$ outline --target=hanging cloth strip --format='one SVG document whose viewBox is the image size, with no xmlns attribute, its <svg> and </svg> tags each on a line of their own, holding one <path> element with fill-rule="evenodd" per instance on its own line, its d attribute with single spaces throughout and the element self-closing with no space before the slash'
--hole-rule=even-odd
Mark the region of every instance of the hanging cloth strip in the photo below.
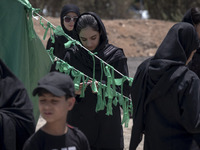
<svg viewBox="0 0 200 150">
<path fill-rule="evenodd" d="M 116 106 L 118 103 L 122 106 L 123 110 L 123 114 L 122 125 L 124 122 L 126 127 L 128 125 L 129 117 L 129 112 L 132 112 L 132 105 L 131 100 L 127 97 L 123 95 L 123 85 L 125 81 L 129 81 L 129 86 L 131 86 L 133 81 L 133 78 L 132 78 L 125 76 L 116 70 L 111 66 L 102 60 L 93 53 L 88 50 L 84 47 L 82 46 L 80 42 L 73 39 L 69 36 L 63 31 L 62 27 L 58 26 L 57 26 L 54 30 L 53 25 L 49 25 L 52 23 L 47 23 L 47 27 L 45 27 L 41 24 L 45 30 L 45 33 L 43 39 L 46 38 L 46 34 L 48 30 L 48 29 L 52 29 L 55 35 L 61 36 L 65 36 L 68 40 L 68 42 L 64 44 L 65 48 L 69 48 L 71 45 L 75 45 L 76 44 L 84 48 L 91 56 L 93 60 L 93 76 L 92 78 L 77 70 L 72 66 L 60 59 L 55 57 L 53 54 L 53 49 L 49 50 L 50 55 L 52 58 L 52 60 L 57 60 L 56 63 L 56 69 L 67 74 L 71 74 L 74 78 L 74 81 L 75 89 L 79 91 L 79 87 L 80 83 L 87 83 L 88 79 L 92 80 L 92 84 L 91 87 L 93 92 L 98 94 L 97 95 L 97 103 L 95 111 L 97 112 L 97 111 L 105 109 L 107 106 L 107 110 L 106 115 L 112 115 L 112 104 Z M 100 81 L 96 81 L 95 76 L 95 57 L 100 60 L 101 64 L 102 71 L 101 74 L 101 79 Z M 118 79 L 120 78 L 115 79 L 114 76 L 114 71 L 115 71 L 122 75 L 122 78 Z M 102 84 L 102 80 L 103 72 L 107 78 L 107 84 Z M 83 84 L 83 86 L 80 97 L 85 97 L 84 92 L 87 84 Z M 116 86 L 120 86 L 121 88 L 121 93 L 116 92 Z M 106 98 L 108 98 L 107 105 L 106 102 Z M 97 87 L 98 84 L 98 89 Z"/>
</svg>

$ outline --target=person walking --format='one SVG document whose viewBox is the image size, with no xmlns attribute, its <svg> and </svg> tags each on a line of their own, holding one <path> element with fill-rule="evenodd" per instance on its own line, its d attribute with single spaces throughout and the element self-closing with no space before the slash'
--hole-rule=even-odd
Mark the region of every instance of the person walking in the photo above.
<svg viewBox="0 0 200 150">
<path fill-rule="evenodd" d="M 93 93 L 92 89 L 88 85 L 85 91 L 85 97 L 81 98 L 80 95 L 80 91 L 76 91 L 76 103 L 74 107 L 70 113 L 69 112 L 68 122 L 73 125 L 78 127 L 85 134 L 89 141 L 92 150 L 99 150 L 104 149 L 109 150 L 122 150 L 124 146 L 123 133 L 121 122 L 121 115 L 120 108 L 119 104 L 116 106 L 112 104 L 112 108 L 113 114 L 108 116 L 106 113 L 106 109 L 96 112 L 95 110 L 97 102 L 97 93 Z M 92 12 L 88 12 L 80 15 L 75 25 L 75 30 L 78 34 L 79 40 L 83 46 L 91 52 L 123 74 L 123 75 L 128 76 L 128 72 L 127 59 L 122 49 L 108 43 L 107 33 L 104 25 L 102 21 L 97 14 Z M 67 52 L 64 60 L 72 66 L 82 72 L 89 77 L 93 77 L 93 73 L 95 68 L 95 79 L 98 81 L 102 81 L 104 85 L 107 83 L 107 79 L 105 75 L 101 77 L 101 64 L 100 60 L 95 58 L 95 67 L 94 69 L 93 59 L 91 55 L 86 50 L 79 46 Z M 128 96 L 128 86 L 124 86 L 124 95 Z M 123 78 L 119 73 L 115 72 L 115 78 Z M 119 86 L 116 90 L 120 91 Z"/>
<path fill-rule="evenodd" d="M 199 47 L 199 39 L 195 28 L 189 23 L 180 22 L 171 27 L 171 28 L 162 42 L 154 56 L 146 60 L 138 67 L 134 79 L 131 94 L 133 105 L 133 124 L 129 150 L 135 150 L 141 141 L 143 135 L 144 133 L 144 150 L 200 150 L 198 139 L 196 139 L 200 133 L 200 97 L 199 93 L 200 89 L 200 80 L 197 75 L 186 66 L 186 63 L 193 51 Z"/>
<path fill-rule="evenodd" d="M 64 32 L 72 38 L 76 40 L 78 40 L 78 37 L 75 31 L 74 30 L 74 25 L 77 19 L 80 14 L 79 8 L 76 5 L 72 4 L 68 4 L 64 6 L 63 7 L 61 11 L 60 18 L 60 20 L 61 26 Z M 64 45 L 64 44 L 68 42 L 68 39 L 64 36 L 62 36 L 54 35 L 55 40 L 54 43 L 52 42 L 51 37 L 49 39 L 47 43 L 46 49 L 49 50 L 51 47 L 54 48 L 53 53 L 55 56 L 61 59 L 63 59 L 67 50 Z"/>
<path fill-rule="evenodd" d="M 200 40 L 200 9 L 197 7 L 192 7 L 194 8 L 190 8 L 185 14 L 182 20 L 182 22 L 187 22 L 193 25 L 195 28 L 199 38 Z M 188 61 L 188 65 L 189 69 L 195 72 L 198 76 L 199 78 L 200 76 L 200 47 L 198 47 L 192 58 L 191 57 Z"/>
<path fill-rule="evenodd" d="M 33 94 L 34 96 L 39 95 L 39 108 L 41 115 L 47 122 L 35 133 L 28 139 L 24 145 L 23 150 L 64 150 L 62 149 L 71 150 L 90 150 L 89 144 L 87 139 L 83 133 L 79 130 L 77 128 L 73 127 L 66 123 L 67 115 L 69 111 L 73 108 L 75 101 L 74 85 L 72 80 L 69 76 L 59 72 L 50 72 L 45 76 L 38 81 L 38 86 L 34 89 Z"/>
</svg>

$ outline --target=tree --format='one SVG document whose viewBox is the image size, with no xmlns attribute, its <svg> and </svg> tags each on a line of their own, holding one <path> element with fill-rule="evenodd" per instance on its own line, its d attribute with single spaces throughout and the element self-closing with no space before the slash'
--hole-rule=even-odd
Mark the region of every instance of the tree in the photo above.
<svg viewBox="0 0 200 150">
<path fill-rule="evenodd" d="M 165 20 L 176 21 L 180 21 L 187 10 L 192 7 L 196 7 L 200 6 L 200 2 L 195 0 L 167 0 L 169 1 L 163 0 L 149 0 L 145 1 L 145 6 L 147 9 L 151 18 L 154 19 Z"/>
<path fill-rule="evenodd" d="M 70 3 L 77 5 L 80 9 L 81 12 L 85 12 L 92 11 L 98 14 L 101 18 L 106 19 L 125 18 L 130 18 L 130 14 L 131 15 L 128 10 L 129 10 L 132 0 L 89 0 L 57 0 L 59 1 L 51 0 L 29 0 L 33 7 L 36 8 L 40 8 L 42 14 L 42 10 L 45 8 L 47 9 L 48 13 L 49 16 L 58 17 L 63 6 Z"/>
</svg>

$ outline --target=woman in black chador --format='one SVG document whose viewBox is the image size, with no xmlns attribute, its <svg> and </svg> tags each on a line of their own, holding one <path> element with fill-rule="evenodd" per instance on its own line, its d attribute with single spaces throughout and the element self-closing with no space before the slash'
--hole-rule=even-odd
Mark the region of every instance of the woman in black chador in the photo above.
<svg viewBox="0 0 200 150">
<path fill-rule="evenodd" d="M 113 115 L 107 116 L 106 113 L 106 109 L 98 112 L 95 112 L 97 101 L 97 94 L 92 92 L 92 91 L 89 85 L 86 89 L 84 98 L 76 97 L 77 103 L 69 114 L 68 121 L 71 125 L 77 126 L 80 130 L 84 132 L 89 141 L 92 150 L 99 149 L 103 149 L 122 150 L 124 145 L 123 140 L 123 131 L 121 123 L 121 116 L 120 109 L 119 105 L 116 106 L 112 105 L 113 111 Z M 128 77 L 128 71 L 127 60 L 122 49 L 112 45 L 108 43 L 108 39 L 107 37 L 106 30 L 102 21 L 96 14 L 91 12 L 82 14 L 78 19 L 75 25 L 75 29 L 79 36 L 80 43 L 91 52 L 96 54 L 100 58 L 120 72 L 124 75 Z M 93 77 L 93 59 L 87 51 L 82 48 L 78 47 L 78 49 L 70 51 L 66 54 L 65 61 L 88 76 Z M 95 58 L 95 78 L 97 81 L 101 81 L 101 68 L 100 61 Z M 124 95 L 128 96 L 127 86 L 124 86 Z M 115 71 L 115 78 L 122 78 L 122 76 Z M 106 85 L 107 80 L 104 74 L 102 81 Z"/>
<path fill-rule="evenodd" d="M 19 81 L 16 77 L 5 65 L 0 58 L 0 149 L 3 150 L 22 150 L 23 146 L 23 145 L 28 138 L 34 133 L 35 129 L 35 124 L 33 114 L 33 107 L 29 98 L 26 90 L 23 85 L 21 81 Z"/>
<path fill-rule="evenodd" d="M 200 134 L 200 80 L 195 73 L 187 68 L 186 63 L 192 52 L 198 48 L 199 42 L 197 33 L 191 24 L 182 22 L 176 24 L 171 28 L 153 57 L 145 61 L 139 66 L 135 75 L 133 85 L 131 91 L 133 106 L 133 124 L 130 145 L 130 150 L 135 150 L 142 138 L 143 133 L 144 135 L 144 150 L 200 150 L 198 146 L 199 142 L 196 138 L 196 135 Z"/>
<path fill-rule="evenodd" d="M 72 4 L 68 4 L 64 6 L 63 7 L 61 11 L 60 18 L 60 20 L 61 26 L 64 32 L 72 38 L 76 40 L 78 40 L 78 37 L 75 31 L 74 30 L 74 25 L 77 19 L 80 14 L 79 8 L 76 5 Z M 55 43 L 52 43 L 51 37 L 48 41 L 46 48 L 48 51 L 52 46 L 54 49 L 53 54 L 58 57 L 58 58 L 63 59 L 67 50 L 64 46 L 65 43 L 68 42 L 67 38 L 64 36 L 62 36 L 54 35 L 55 39 Z"/>
</svg>

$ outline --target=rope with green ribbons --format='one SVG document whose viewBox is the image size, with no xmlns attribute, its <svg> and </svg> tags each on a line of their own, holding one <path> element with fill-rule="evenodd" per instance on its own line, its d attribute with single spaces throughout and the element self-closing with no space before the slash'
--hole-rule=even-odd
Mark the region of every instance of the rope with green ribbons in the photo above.
<svg viewBox="0 0 200 150">
<path fill-rule="evenodd" d="M 120 85 L 125 79 L 125 77 L 121 79 L 115 79 L 112 81 L 111 82 L 112 79 L 110 79 L 109 83 L 106 84 L 108 85 L 103 84 L 100 82 L 98 82 L 98 87 L 96 91 L 97 95 L 97 102 L 95 111 L 97 112 L 105 109 L 105 106 L 107 108 L 106 115 L 112 115 L 112 104 L 116 106 L 119 102 L 119 105 L 121 105 L 123 109 L 123 117 L 122 124 L 125 123 L 125 127 L 127 127 L 129 119 L 129 112 L 132 112 L 132 104 L 128 97 L 126 97 L 122 94 L 124 93 L 115 92 L 117 91 L 111 88 L 111 83 L 118 83 L 115 85 Z M 74 80 L 75 89 L 79 91 L 79 87 L 80 83 L 86 83 L 90 79 L 94 79 L 90 77 L 89 77 L 83 73 L 71 66 L 66 62 L 58 58 L 57 57 L 56 65 L 56 69 L 61 72 L 63 72 L 70 75 L 71 74 L 74 78 L 73 82 Z M 82 88 L 81 95 L 80 97 L 84 97 L 85 95 L 83 94 L 86 88 L 86 84 L 83 84 L 85 87 Z M 109 70 L 113 68 L 108 69 L 108 68 L 106 65 L 107 74 L 109 74 L 108 78 L 110 78 L 112 78 Z M 107 104 L 106 102 L 106 98 L 108 98 Z"/>
<path fill-rule="evenodd" d="M 23 5 L 24 5 L 27 12 L 28 20 L 28 32 L 29 36 L 31 39 L 36 37 L 36 34 L 33 27 L 32 17 L 33 13 L 38 12 L 39 12 L 40 9 L 33 8 L 29 1 L 27 0 L 16 0 L 19 2 Z"/>
<path fill-rule="evenodd" d="M 49 54 L 51 58 L 52 62 L 56 60 L 56 70 L 57 70 L 66 74 L 70 74 L 74 77 L 74 81 L 75 89 L 78 90 L 79 88 L 80 83 L 83 83 L 83 87 L 82 88 L 80 97 L 85 97 L 84 92 L 87 85 L 85 84 L 84 83 L 87 83 L 89 79 L 93 81 L 91 87 L 93 92 L 98 94 L 97 95 L 97 102 L 95 111 L 97 112 L 106 108 L 106 115 L 112 115 L 112 105 L 116 106 L 119 104 L 123 109 L 123 115 L 122 124 L 126 123 L 125 124 L 125 127 L 127 127 L 129 119 L 129 113 L 132 113 L 132 104 L 131 100 L 127 97 L 123 95 L 123 85 L 125 81 L 128 81 L 130 86 L 132 85 L 133 79 L 122 74 L 113 67 L 105 62 L 93 53 L 82 46 L 80 42 L 73 39 L 69 36 L 63 31 L 62 27 L 58 26 L 55 29 L 54 26 L 49 22 L 48 21 L 46 28 L 44 25 L 41 21 L 41 17 L 40 19 L 40 23 L 45 30 L 44 36 L 43 39 L 45 39 L 48 31 L 50 28 L 51 39 L 55 38 L 51 32 L 52 30 L 55 35 L 61 36 L 65 36 L 68 40 L 68 42 L 64 44 L 65 48 L 68 48 L 72 46 L 70 45 L 76 45 L 76 44 L 88 51 L 88 54 L 90 54 L 93 60 L 93 77 L 89 77 L 72 66 L 71 66 L 66 62 L 58 58 L 53 55 L 53 47 L 48 50 Z M 100 60 L 102 69 L 100 82 L 95 79 L 95 57 Z M 114 71 L 118 72 L 122 77 L 123 78 L 117 78 L 115 79 L 114 75 Z M 104 74 L 107 78 L 107 82 L 106 85 L 102 83 L 102 78 Z M 120 86 L 121 90 L 120 92 L 116 92 L 116 86 Z M 54 39 L 53 42 L 55 41 Z"/>
</svg>

